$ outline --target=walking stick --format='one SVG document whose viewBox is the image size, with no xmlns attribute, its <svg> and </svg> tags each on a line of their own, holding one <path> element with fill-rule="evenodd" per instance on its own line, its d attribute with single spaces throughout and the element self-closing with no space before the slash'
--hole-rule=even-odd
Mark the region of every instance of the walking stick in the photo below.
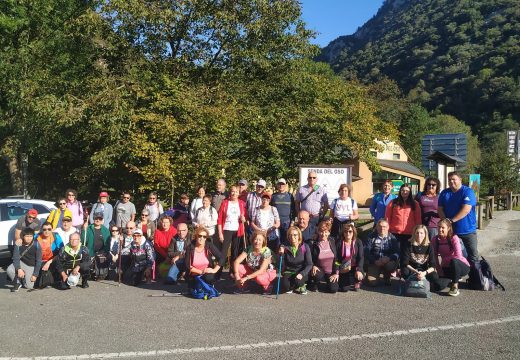
<svg viewBox="0 0 520 360">
<path fill-rule="evenodd" d="M 276 299 L 278 299 L 280 287 L 281 275 L 282 263 L 283 255 L 280 255 L 279 264 L 279 268 L 277 285 L 276 294 Z"/>
<path fill-rule="evenodd" d="M 121 256 L 122 250 L 122 246 L 123 240 L 121 234 L 119 238 L 118 255 L 118 287 L 119 285 L 120 287 L 122 274 L 121 275 L 122 269 L 122 254 Z"/>
</svg>

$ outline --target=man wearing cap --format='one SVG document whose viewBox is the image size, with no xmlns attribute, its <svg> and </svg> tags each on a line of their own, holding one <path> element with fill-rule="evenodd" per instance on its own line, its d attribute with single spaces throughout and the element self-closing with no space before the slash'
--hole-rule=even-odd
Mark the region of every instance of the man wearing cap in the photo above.
<svg viewBox="0 0 520 360">
<path fill-rule="evenodd" d="M 127 222 L 135 220 L 136 213 L 136 209 L 134 204 L 130 201 L 131 195 L 130 193 L 126 191 L 122 193 L 122 197 L 120 201 L 118 201 L 115 207 L 114 215 L 115 217 L 114 221 L 116 226 L 120 228 L 124 228 Z"/>
<path fill-rule="evenodd" d="M 72 219 L 72 215 L 71 211 L 67 208 L 66 198 L 59 198 L 57 202 L 58 206 L 58 208 L 51 211 L 46 221 L 50 222 L 54 230 L 60 227 L 61 227 L 63 220 L 64 216 L 66 216 Z"/>
<path fill-rule="evenodd" d="M 92 264 L 94 268 L 100 277 L 106 276 L 105 271 L 108 273 L 108 262 L 107 258 L 110 248 L 110 232 L 103 224 L 104 214 L 97 212 L 93 213 L 94 223 L 90 225 L 85 224 L 80 238 L 86 240 L 84 245 L 88 248 L 88 252 L 93 261 Z"/>
<path fill-rule="evenodd" d="M 108 231 L 112 219 L 113 213 L 113 209 L 112 205 L 108 201 L 109 197 L 107 192 L 103 191 L 99 194 L 98 202 L 93 205 L 91 212 L 89 216 L 90 223 L 93 224 L 94 222 L 94 214 L 101 214 L 103 218 L 103 225 Z"/>
<path fill-rule="evenodd" d="M 37 218 L 38 212 L 34 209 L 30 209 L 26 214 L 26 215 L 18 219 L 15 228 L 15 241 L 18 246 L 21 245 L 21 231 L 25 228 L 31 228 L 35 233 L 39 231 L 41 226 L 41 221 Z"/>
<path fill-rule="evenodd" d="M 277 191 L 272 196 L 270 204 L 276 208 L 278 212 L 280 220 L 280 227 L 279 229 L 281 242 L 285 244 L 287 240 L 287 230 L 291 225 L 296 213 L 295 208 L 295 204 L 293 195 L 287 191 L 287 183 L 284 178 L 280 178 L 277 182 Z"/>
<path fill-rule="evenodd" d="M 130 248 L 131 262 L 132 280 L 133 286 L 138 286 L 142 280 L 144 275 L 147 283 L 151 283 L 152 269 L 155 257 L 153 246 L 145 238 L 140 228 L 133 231 L 133 241 Z"/>
<path fill-rule="evenodd" d="M 260 178 L 256 184 L 256 188 L 254 192 L 250 192 L 247 197 L 246 206 L 248 217 L 250 223 L 255 219 L 258 208 L 261 206 L 262 202 L 261 198 L 266 186 L 266 181 Z M 253 230 L 251 224 L 249 224 L 248 229 L 248 236 L 251 235 Z"/>
<path fill-rule="evenodd" d="M 58 228 L 53 231 L 60 236 L 64 244 L 65 245 L 69 243 L 70 236 L 75 233 L 79 233 L 78 232 L 76 228 L 72 226 L 72 217 L 65 215 L 62 220 L 62 222 L 61 227 Z"/>
<path fill-rule="evenodd" d="M 88 281 L 91 261 L 88 250 L 86 246 L 81 245 L 79 233 L 75 233 L 70 236 L 69 243 L 60 249 L 58 256 L 56 256 L 56 270 L 60 278 L 60 282 L 58 288 L 62 290 L 70 289 L 70 285 L 75 286 L 79 280 L 79 275 L 81 275 L 82 281 L 82 288 L 89 288 Z"/>
<path fill-rule="evenodd" d="M 217 185 L 217 189 L 216 191 L 212 193 L 212 197 L 211 204 L 217 211 L 218 212 L 223 201 L 223 200 L 227 198 L 229 194 L 226 190 L 226 181 L 222 178 L 217 181 L 216 187 Z"/>
<path fill-rule="evenodd" d="M 237 185 L 239 189 L 239 197 L 237 197 L 245 203 L 247 202 L 248 190 L 248 184 L 247 180 L 243 179 L 241 179 L 237 184 Z"/>
<path fill-rule="evenodd" d="M 317 184 L 317 173 L 314 171 L 310 171 L 307 178 L 308 182 L 306 185 L 300 187 L 296 194 L 295 201 L 296 209 L 297 211 L 304 210 L 310 214 L 309 224 L 310 232 L 314 233 L 316 227 L 321 217 L 325 215 L 328 209 L 328 202 L 327 195 L 324 189 Z"/>
</svg>

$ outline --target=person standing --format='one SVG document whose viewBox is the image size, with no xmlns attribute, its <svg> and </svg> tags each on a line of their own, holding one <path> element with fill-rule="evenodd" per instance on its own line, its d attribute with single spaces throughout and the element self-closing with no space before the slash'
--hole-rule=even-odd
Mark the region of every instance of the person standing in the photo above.
<svg viewBox="0 0 520 360">
<path fill-rule="evenodd" d="M 307 179 L 307 185 L 301 186 L 296 194 L 295 200 L 296 210 L 298 211 L 303 210 L 307 211 L 310 215 L 309 225 L 310 231 L 313 235 L 315 233 L 316 227 L 321 217 L 325 215 L 328 209 L 328 202 L 327 195 L 324 189 L 316 183 L 318 180 L 316 171 L 309 171 Z"/>
<path fill-rule="evenodd" d="M 254 230 L 252 223 L 253 223 L 257 213 L 258 209 L 262 204 L 262 196 L 266 187 L 266 183 L 264 179 L 259 179 L 256 185 L 256 189 L 254 192 L 250 192 L 247 196 L 246 206 L 248 218 L 249 220 L 247 232 L 249 237 Z"/>
<path fill-rule="evenodd" d="M 357 202 L 354 199 L 350 197 L 351 193 L 351 189 L 350 185 L 346 184 L 341 184 L 338 191 L 339 197 L 333 200 L 331 206 L 331 210 L 330 215 L 332 222 L 331 237 L 337 238 L 340 233 L 341 227 L 345 224 L 349 224 L 358 219 L 359 218 Z"/>
<path fill-rule="evenodd" d="M 228 198 L 228 193 L 226 190 L 226 181 L 222 178 L 218 180 L 216 184 L 217 190 L 212 194 L 212 198 L 211 203 L 212 205 L 217 211 L 218 212 L 223 201 Z"/>
<path fill-rule="evenodd" d="M 370 212 L 374 220 L 374 228 L 379 220 L 385 217 L 386 208 L 391 201 L 397 197 L 397 195 L 391 193 L 393 188 L 393 184 L 391 180 L 387 178 L 382 186 L 382 192 L 375 194 L 372 200 L 370 207 Z"/>
<path fill-rule="evenodd" d="M 474 191 L 469 187 L 462 184 L 462 178 L 460 172 L 455 171 L 448 173 L 448 179 L 449 187 L 441 192 L 439 196 L 438 207 L 439 215 L 441 219 L 447 219 L 452 223 L 453 229 L 453 233 L 459 237 L 463 242 L 468 254 L 469 263 L 473 265 L 478 261 L 479 255 L 477 247 L 477 228 L 475 208 L 477 201 Z"/>
<path fill-rule="evenodd" d="M 93 205 L 89 216 L 89 220 L 90 224 L 94 224 L 94 214 L 101 215 L 103 216 L 103 220 L 102 225 L 108 230 L 112 221 L 113 209 L 112 204 L 108 203 L 109 197 L 108 192 L 102 191 L 99 195 L 97 203 Z"/>
<path fill-rule="evenodd" d="M 417 199 L 421 208 L 422 224 L 426 226 L 428 230 L 429 239 L 433 239 L 433 237 L 438 234 L 437 225 L 440 220 L 438 212 L 438 197 L 440 190 L 440 183 L 439 179 L 432 177 L 428 177 L 425 182 L 423 193 L 418 196 Z"/>
<path fill-rule="evenodd" d="M 73 189 L 67 189 L 66 193 L 65 191 L 67 202 L 67 208 L 71 211 L 72 217 L 72 224 L 77 230 L 79 232 L 81 231 L 84 221 L 84 216 L 85 216 L 81 202 L 77 200 L 77 191 Z"/>
<path fill-rule="evenodd" d="M 293 225 L 293 220 L 296 215 L 296 211 L 294 198 L 292 194 L 287 191 L 287 183 L 284 178 L 280 178 L 277 182 L 277 191 L 272 195 L 270 204 L 276 208 L 278 212 L 280 220 L 280 225 L 279 229 L 281 242 L 285 244 L 287 237 L 287 231 L 289 227 Z"/>
<path fill-rule="evenodd" d="M 246 203 L 247 201 L 247 197 L 249 193 L 248 190 L 248 184 L 247 180 L 243 179 L 241 179 L 237 184 L 237 185 L 239 189 L 239 199 L 245 202 Z"/>
<path fill-rule="evenodd" d="M 218 213 L 215 208 L 211 206 L 211 195 L 205 195 L 203 198 L 202 205 L 196 212 L 192 223 L 195 228 L 202 227 L 206 228 L 210 236 L 209 241 L 218 241 L 218 233 L 216 237 L 216 228 L 218 217 Z"/>
<path fill-rule="evenodd" d="M 144 208 L 144 209 L 148 210 L 149 214 L 149 220 L 153 222 L 157 225 L 157 221 L 159 218 L 164 212 L 163 207 L 158 200 L 158 196 L 157 192 L 153 191 L 148 196 L 148 201 Z"/>
<path fill-rule="evenodd" d="M 201 206 L 202 208 L 203 199 L 206 194 L 205 187 L 201 186 L 197 188 L 197 197 L 194 197 L 194 198 L 191 203 L 190 208 L 190 212 L 191 220 L 193 221 L 194 217 L 195 219 L 196 212 Z"/>
<path fill-rule="evenodd" d="M 136 221 L 136 228 L 141 230 L 143 232 L 143 236 L 145 237 L 148 242 L 149 240 L 152 245 L 153 243 L 154 237 L 156 229 L 156 226 L 154 222 L 150 220 L 150 216 L 149 211 L 145 208 L 141 211 L 140 219 Z"/>
<path fill-rule="evenodd" d="M 72 218 L 72 214 L 71 212 L 67 207 L 66 199 L 64 198 L 59 198 L 57 202 L 58 206 L 58 208 L 52 210 L 48 216 L 46 221 L 50 222 L 54 230 L 55 229 L 60 228 L 62 225 L 63 220 L 65 216 Z"/>
<path fill-rule="evenodd" d="M 130 201 L 131 197 L 131 193 L 126 191 L 122 193 L 122 197 L 121 201 L 118 201 L 115 207 L 115 212 L 114 210 L 115 218 L 114 223 L 120 228 L 126 227 L 126 223 L 130 221 L 135 221 L 136 211 L 135 205 Z"/>
</svg>

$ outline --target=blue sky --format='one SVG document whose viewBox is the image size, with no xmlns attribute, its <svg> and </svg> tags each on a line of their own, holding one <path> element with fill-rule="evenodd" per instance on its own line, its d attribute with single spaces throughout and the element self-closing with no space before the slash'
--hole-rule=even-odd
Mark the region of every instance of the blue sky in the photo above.
<svg viewBox="0 0 520 360">
<path fill-rule="evenodd" d="M 319 33 L 316 38 L 312 42 L 322 47 L 326 46 L 329 42 L 342 35 L 349 35 L 353 33 L 376 13 L 383 3 L 384 0 L 299 0 L 302 4 L 303 18 L 307 25 L 306 27 Z"/>
</svg>

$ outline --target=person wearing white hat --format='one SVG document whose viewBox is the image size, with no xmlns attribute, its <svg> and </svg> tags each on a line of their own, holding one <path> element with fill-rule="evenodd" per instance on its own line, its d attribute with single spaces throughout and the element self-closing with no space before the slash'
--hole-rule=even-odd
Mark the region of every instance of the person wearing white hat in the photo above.
<svg viewBox="0 0 520 360">
<path fill-rule="evenodd" d="M 81 275 L 82 283 L 81 288 L 89 288 L 88 281 L 90 270 L 90 264 L 91 262 L 87 246 L 81 245 L 80 238 L 80 233 L 75 232 L 69 236 L 69 243 L 64 246 L 60 251 L 56 258 L 56 271 L 61 278 L 57 288 L 64 290 L 68 289 L 77 285 Z"/>
<path fill-rule="evenodd" d="M 133 233 L 133 240 L 130 249 L 130 253 L 132 261 L 131 267 L 132 275 L 132 282 L 134 286 L 138 286 L 142 280 L 144 275 L 147 283 L 151 283 L 152 271 L 153 264 L 155 257 L 153 246 L 146 239 L 140 229 L 136 229 Z"/>
</svg>

